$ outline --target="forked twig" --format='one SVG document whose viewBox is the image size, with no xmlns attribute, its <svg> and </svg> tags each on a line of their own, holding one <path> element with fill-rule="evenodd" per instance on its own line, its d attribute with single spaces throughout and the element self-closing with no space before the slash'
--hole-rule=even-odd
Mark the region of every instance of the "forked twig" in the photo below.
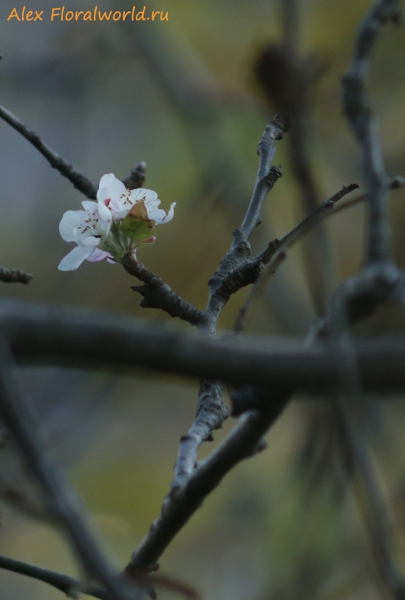
<svg viewBox="0 0 405 600">
<path fill-rule="evenodd" d="M 276 271 L 279 266 L 287 256 L 286 252 L 295 243 L 301 239 L 310 232 L 325 218 L 331 214 L 337 201 L 360 186 L 356 184 L 351 184 L 342 188 L 322 204 L 305 219 L 302 221 L 280 239 L 273 240 L 264 251 L 250 261 L 251 265 L 263 265 L 262 272 L 255 282 L 246 300 L 240 309 L 232 329 L 236 332 L 242 331 L 249 310 L 258 296 L 263 290 L 269 279 Z"/>
</svg>

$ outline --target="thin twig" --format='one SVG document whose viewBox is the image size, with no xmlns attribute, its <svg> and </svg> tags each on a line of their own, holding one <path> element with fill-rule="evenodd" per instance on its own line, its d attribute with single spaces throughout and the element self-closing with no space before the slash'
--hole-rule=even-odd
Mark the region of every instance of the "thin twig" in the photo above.
<svg viewBox="0 0 405 600">
<path fill-rule="evenodd" d="M 279 240 L 273 240 L 264 251 L 250 261 L 253 266 L 266 265 L 257 279 L 249 295 L 240 309 L 232 330 L 237 332 L 241 331 L 245 323 L 248 312 L 255 300 L 267 284 L 269 279 L 276 271 L 279 266 L 286 257 L 286 252 L 295 243 L 301 239 L 315 228 L 325 218 L 331 214 L 337 201 L 360 186 L 356 184 L 352 184 L 344 186 L 312 212 L 307 218 L 302 221 Z"/>
<path fill-rule="evenodd" d="M 389 502 L 384 491 L 381 477 L 378 472 L 371 451 L 359 429 L 353 421 L 345 403 L 340 402 L 335 405 L 338 418 L 341 424 L 340 432 L 343 432 L 345 445 L 349 450 L 356 471 L 359 477 L 360 488 L 357 494 L 359 507 L 369 535 L 371 548 L 380 576 L 392 593 L 393 598 L 397 600 L 405 600 L 405 581 L 399 565 L 399 558 L 396 535 L 396 528 L 392 520 L 389 508 Z"/>
<path fill-rule="evenodd" d="M 271 166 L 275 151 L 275 141 L 283 139 L 283 134 L 287 132 L 290 128 L 291 124 L 289 118 L 278 115 L 266 126 L 258 145 L 259 164 L 256 182 L 250 203 L 244 219 L 240 227 L 240 231 L 244 238 L 248 239 L 254 229 L 261 221 L 261 212 L 264 200 L 276 181 L 280 175 L 277 171 L 272 171 Z"/>
<path fill-rule="evenodd" d="M 307 57 L 302 53 L 301 44 L 303 31 L 302 22 L 304 3 L 300 0 L 279 0 L 280 23 L 282 32 L 282 40 L 277 43 L 272 42 L 264 46 L 254 66 L 255 75 L 264 92 L 272 110 L 284 111 L 291 116 L 293 126 L 287 141 L 288 156 L 297 185 L 304 217 L 313 212 L 319 204 L 319 191 L 311 161 L 310 138 L 313 127 L 311 122 L 310 95 L 316 74 L 313 57 Z M 324 314 L 331 287 L 331 261 L 326 231 L 321 227 L 303 245 L 304 264 L 311 297 L 318 314 Z"/>
<path fill-rule="evenodd" d="M 390 21 L 398 24 L 401 11 L 399 0 L 378 0 L 368 12 L 359 28 L 352 63 L 343 80 L 342 96 L 344 109 L 349 122 L 363 148 L 364 174 L 369 212 L 369 219 L 367 257 L 368 264 L 387 261 L 390 257 L 391 232 L 388 209 L 388 198 L 390 181 L 386 173 L 382 154 L 377 122 L 373 115 L 366 95 L 364 79 L 368 72 L 371 51 L 382 26 Z"/>
<path fill-rule="evenodd" d="M 27 284 L 33 279 L 33 275 L 29 274 L 22 270 L 16 269 L 11 269 L 3 267 L 0 267 L 0 281 L 7 283 L 18 283 Z"/>
<path fill-rule="evenodd" d="M 49 498 L 54 506 L 65 528 L 66 532 L 82 563 L 89 575 L 104 585 L 109 592 L 113 600 L 123 600 L 138 597 L 133 589 L 130 594 L 127 587 L 115 574 L 93 538 L 83 507 L 72 489 L 65 480 L 49 455 L 44 451 L 38 432 L 38 427 L 24 400 L 16 373 L 15 363 L 7 343 L 4 337 L 0 337 L 0 416 L 22 453 L 38 483 Z"/>
<path fill-rule="evenodd" d="M 32 130 L 19 119 L 4 107 L 0 105 L 0 117 L 30 142 L 48 161 L 52 167 L 56 169 L 73 184 L 73 186 L 90 199 L 95 199 L 98 187 L 93 183 L 84 175 L 72 165 L 66 161 L 53 150 L 43 142 L 39 135 Z"/>
<path fill-rule="evenodd" d="M 353 198 L 348 199 L 343 202 L 339 202 L 339 203 L 332 212 L 327 216 L 333 216 L 351 207 L 361 203 L 366 199 L 366 194 L 361 194 Z M 391 182 L 390 188 L 392 191 L 397 190 L 401 188 L 405 185 L 405 178 L 400 176 L 396 176 Z"/>
<path fill-rule="evenodd" d="M 30 564 L 4 556 L 0 556 L 0 568 L 41 581 L 48 584 L 62 592 L 69 598 L 78 598 L 78 592 L 86 594 L 102 600 L 111 600 L 112 596 L 105 590 L 99 586 L 90 583 L 86 583 L 69 576 L 34 565 Z"/>
</svg>

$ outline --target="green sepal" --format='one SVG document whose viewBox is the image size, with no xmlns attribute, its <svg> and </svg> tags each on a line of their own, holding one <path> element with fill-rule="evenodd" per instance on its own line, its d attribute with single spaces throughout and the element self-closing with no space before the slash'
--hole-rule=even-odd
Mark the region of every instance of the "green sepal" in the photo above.
<svg viewBox="0 0 405 600">
<path fill-rule="evenodd" d="M 155 222 L 151 220 L 143 221 L 145 220 L 140 220 L 128 214 L 121 222 L 119 226 L 119 230 L 133 242 L 140 242 L 152 237 L 154 229 Z"/>
</svg>

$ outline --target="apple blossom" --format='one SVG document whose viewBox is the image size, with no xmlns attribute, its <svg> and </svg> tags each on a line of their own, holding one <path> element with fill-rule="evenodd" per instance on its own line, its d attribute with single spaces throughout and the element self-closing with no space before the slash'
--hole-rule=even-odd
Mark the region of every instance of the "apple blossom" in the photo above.
<svg viewBox="0 0 405 600">
<path fill-rule="evenodd" d="M 101 178 L 97 195 L 97 202 L 89 201 L 81 202 L 84 210 L 78 211 L 68 211 L 64 214 L 59 226 L 60 234 L 65 241 L 74 241 L 77 245 L 61 262 L 58 268 L 65 271 L 77 269 L 84 260 L 95 262 L 106 258 L 111 262 L 120 262 L 129 255 L 136 259 L 136 249 L 141 245 L 153 243 L 155 239 L 154 232 L 155 226 L 169 221 L 173 218 L 175 202 L 167 212 L 159 208 L 160 202 L 156 193 L 152 190 L 141 188 L 130 190 L 125 188 L 124 184 L 112 174 L 106 174 Z"/>
</svg>

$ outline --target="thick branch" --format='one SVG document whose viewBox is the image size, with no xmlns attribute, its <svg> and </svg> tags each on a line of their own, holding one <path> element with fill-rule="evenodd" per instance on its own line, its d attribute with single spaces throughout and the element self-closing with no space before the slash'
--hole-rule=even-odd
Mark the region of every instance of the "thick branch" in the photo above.
<svg viewBox="0 0 405 600">
<path fill-rule="evenodd" d="M 343 106 L 350 125 L 354 131 L 363 149 L 364 172 L 369 210 L 369 222 L 367 259 L 369 264 L 389 260 L 390 254 L 391 230 L 389 221 L 388 198 L 390 181 L 386 173 L 383 160 L 377 122 L 373 115 L 367 99 L 364 80 L 369 67 L 371 51 L 382 26 L 390 21 L 398 23 L 401 11 L 399 0 L 379 0 L 373 6 L 365 17 L 359 28 L 352 64 L 343 79 Z"/>
<path fill-rule="evenodd" d="M 266 387 L 290 388 L 293 383 L 295 388 L 313 392 L 331 390 L 338 383 L 338 375 L 329 346 L 320 344 L 310 348 L 305 347 L 303 340 L 274 338 L 269 342 L 253 338 L 235 343 L 235 339 L 222 342 L 171 331 L 132 319 L 113 317 L 111 313 L 57 308 L 44 305 L 33 305 L 13 300 L 0 302 L 0 330 L 9 342 L 13 353 L 20 362 L 38 363 L 120 368 L 146 368 L 162 372 L 226 382 L 239 386 L 247 384 Z M 405 374 L 403 367 L 405 356 L 405 340 L 401 337 L 387 337 L 355 341 L 356 354 L 364 388 L 370 391 L 390 391 L 404 388 Z"/>
<path fill-rule="evenodd" d="M 0 105 L 0 117 L 30 142 L 48 161 L 52 167 L 56 169 L 73 184 L 73 186 L 90 199 L 95 199 L 98 187 L 72 165 L 66 161 L 53 150 L 43 142 L 41 138 L 8 110 Z"/>
</svg>

